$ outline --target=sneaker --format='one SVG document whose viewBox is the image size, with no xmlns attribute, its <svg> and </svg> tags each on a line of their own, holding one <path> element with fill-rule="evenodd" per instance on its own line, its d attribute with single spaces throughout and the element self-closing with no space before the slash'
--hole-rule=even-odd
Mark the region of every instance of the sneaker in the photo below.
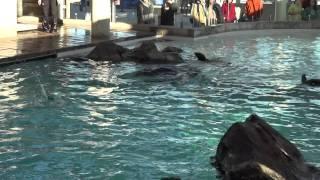
<svg viewBox="0 0 320 180">
<path fill-rule="evenodd" d="M 50 32 L 50 25 L 48 23 L 44 22 L 42 22 L 42 30 L 45 32 Z"/>
<path fill-rule="evenodd" d="M 57 32 L 57 24 L 56 23 L 52 25 L 50 29 L 51 34 L 53 32 Z"/>
</svg>

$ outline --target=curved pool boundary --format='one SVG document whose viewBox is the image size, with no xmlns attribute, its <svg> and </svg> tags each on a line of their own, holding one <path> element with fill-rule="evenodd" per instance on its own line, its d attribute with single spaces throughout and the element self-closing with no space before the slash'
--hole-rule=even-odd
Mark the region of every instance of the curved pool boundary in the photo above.
<svg viewBox="0 0 320 180">
<path fill-rule="evenodd" d="M 53 47 L 50 49 L 46 50 L 42 50 L 35 52 L 23 52 L 23 53 L 8 57 L 0 57 L 0 66 L 5 66 L 30 61 L 41 60 L 49 58 L 63 57 L 74 56 L 78 57 L 81 56 L 88 54 L 98 43 L 109 41 L 115 42 L 115 43 L 120 45 L 124 44 L 126 45 L 131 42 L 134 43 L 141 41 L 143 41 L 155 39 L 162 37 L 162 36 L 152 35 L 154 34 L 146 33 L 148 34 L 144 34 L 135 36 L 125 37 L 117 39 L 96 39 L 86 43 L 70 45 L 65 47 Z M 52 43 L 49 41 L 45 42 L 48 43 Z"/>
<path fill-rule="evenodd" d="M 154 33 L 158 35 L 178 36 L 195 38 L 205 36 L 234 31 L 255 30 L 279 29 L 320 29 L 320 20 L 314 21 L 295 21 L 297 22 L 291 21 L 263 21 L 247 22 L 231 23 L 219 24 L 215 26 L 211 26 L 198 28 L 182 28 L 170 26 L 143 25 L 138 24 L 133 26 L 133 29 L 139 31 L 144 31 Z"/>
<path fill-rule="evenodd" d="M 231 23 L 221 24 L 214 26 L 199 28 L 183 28 L 168 26 L 144 25 L 133 25 L 133 30 L 144 32 L 148 32 L 147 34 L 138 36 L 109 40 L 103 40 L 81 44 L 82 45 L 73 45 L 66 47 L 59 48 L 55 48 L 48 50 L 37 52 L 26 52 L 15 56 L 7 57 L 0 58 L 0 66 L 8 65 L 18 63 L 29 61 L 45 59 L 45 58 L 60 57 L 77 56 L 88 53 L 94 48 L 97 43 L 105 41 L 112 41 L 120 45 L 127 45 L 131 43 L 134 44 L 137 42 L 161 38 L 168 36 L 167 38 L 170 39 L 170 36 L 177 38 L 191 38 L 195 39 L 200 38 L 204 38 L 207 36 L 229 32 L 235 31 L 256 30 L 286 29 L 320 29 L 320 21 L 301 21 L 297 22 L 283 21 L 258 21 L 256 22 L 249 22 Z"/>
</svg>

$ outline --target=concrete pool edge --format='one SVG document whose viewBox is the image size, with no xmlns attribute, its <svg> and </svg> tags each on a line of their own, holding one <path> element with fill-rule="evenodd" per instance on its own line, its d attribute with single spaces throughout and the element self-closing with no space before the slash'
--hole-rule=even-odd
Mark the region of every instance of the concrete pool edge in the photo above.
<svg viewBox="0 0 320 180">
<path fill-rule="evenodd" d="M 246 22 L 234 23 L 220 24 L 216 26 L 207 27 L 199 28 L 181 28 L 166 26 L 142 25 L 134 25 L 133 29 L 143 32 L 148 32 L 148 35 L 140 36 L 134 36 L 122 38 L 111 40 L 104 40 L 81 44 L 67 47 L 57 48 L 40 52 L 26 53 L 21 54 L 9 57 L 4 57 L 0 58 L 0 66 L 3 66 L 18 63 L 42 59 L 52 57 L 62 57 L 78 55 L 82 53 L 83 55 L 83 51 L 88 52 L 98 43 L 106 41 L 112 41 L 120 45 L 128 43 L 131 41 L 141 41 L 155 39 L 163 37 L 170 39 L 170 36 L 178 38 L 190 38 L 192 39 L 203 38 L 210 35 L 214 35 L 219 34 L 236 31 L 257 30 L 287 29 L 320 29 L 320 21 L 301 21 L 297 22 L 281 21 L 277 22 L 265 21 L 259 21 L 255 22 Z"/>
<path fill-rule="evenodd" d="M 178 36 L 195 38 L 205 36 L 234 31 L 253 30 L 281 29 L 320 29 L 320 21 L 276 21 L 277 22 L 269 21 L 258 21 L 254 22 L 247 22 L 233 23 L 219 24 L 215 26 L 211 26 L 199 28 L 180 28 L 168 26 L 143 25 L 134 25 L 133 28 L 135 30 L 156 33 L 154 34 L 161 35 L 165 35 Z"/>
<path fill-rule="evenodd" d="M 79 53 L 82 54 L 87 51 L 93 49 L 96 44 L 107 41 L 110 41 L 121 44 L 121 43 L 135 41 L 140 41 L 154 39 L 159 38 L 159 36 L 155 36 L 150 34 L 147 35 L 133 36 L 116 39 L 102 40 L 97 40 L 93 42 L 80 44 L 81 45 L 76 45 L 65 47 L 57 48 L 53 48 L 49 50 L 42 51 L 36 52 L 27 52 L 13 56 L 7 57 L 0 57 L 0 66 L 4 66 L 9 65 L 26 62 L 29 61 L 39 60 L 47 58 L 61 57 L 74 56 L 79 56 Z"/>
</svg>

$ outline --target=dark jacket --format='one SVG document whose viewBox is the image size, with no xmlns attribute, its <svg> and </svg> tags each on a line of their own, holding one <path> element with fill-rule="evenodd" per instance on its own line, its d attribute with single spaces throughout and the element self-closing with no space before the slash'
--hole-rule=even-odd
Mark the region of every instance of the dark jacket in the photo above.
<svg viewBox="0 0 320 180">
<path fill-rule="evenodd" d="M 221 6 L 217 3 L 216 2 L 213 6 L 213 10 L 215 11 L 217 19 L 217 23 L 222 23 L 223 22 L 223 18 L 221 10 Z"/>
<path fill-rule="evenodd" d="M 161 20 L 160 24 L 163 25 L 174 25 L 174 13 L 178 12 L 177 11 L 177 7 L 175 3 L 171 4 L 168 4 L 169 9 L 166 10 L 165 7 L 165 3 L 163 6 L 162 4 L 161 13 Z"/>
<path fill-rule="evenodd" d="M 141 1 L 141 0 L 138 2 L 137 9 L 137 14 L 138 24 L 149 24 L 153 23 L 154 18 L 153 13 L 153 6 L 150 2 L 150 4 L 147 4 Z"/>
</svg>

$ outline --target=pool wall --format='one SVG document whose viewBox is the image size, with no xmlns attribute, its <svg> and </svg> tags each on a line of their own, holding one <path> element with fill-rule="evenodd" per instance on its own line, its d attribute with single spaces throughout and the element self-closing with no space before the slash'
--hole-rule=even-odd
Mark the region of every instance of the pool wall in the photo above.
<svg viewBox="0 0 320 180">
<path fill-rule="evenodd" d="M 216 26 L 199 28 L 180 28 L 168 26 L 142 25 L 134 25 L 133 30 L 151 33 L 147 36 L 122 38 L 117 40 L 111 40 L 120 45 L 128 46 L 129 43 L 134 44 L 138 41 L 148 40 L 152 39 L 159 38 L 166 36 L 174 36 L 174 38 L 203 38 L 209 35 L 214 35 L 216 34 L 234 31 L 255 30 L 278 29 L 320 29 L 320 21 L 302 21 L 296 22 L 280 21 L 276 22 L 272 21 L 259 21 L 255 22 L 248 22 L 234 23 L 220 24 Z M 0 62 L 0 66 L 33 60 L 36 60 L 51 57 L 62 57 L 80 55 L 84 54 L 88 54 L 92 49 L 98 42 L 93 43 L 89 43 L 85 44 L 59 48 L 55 48 L 45 51 L 30 53 L 26 52 L 15 56 L 10 57 L 2 58 Z"/>
<path fill-rule="evenodd" d="M 86 56 L 98 43 L 106 41 L 112 41 L 120 45 L 124 45 L 127 46 L 131 44 L 135 44 L 136 42 L 154 39 L 162 37 L 163 36 L 158 35 L 154 36 L 155 35 L 143 35 L 139 36 L 128 37 L 112 40 L 97 40 L 93 42 L 91 42 L 80 44 L 71 45 L 66 47 L 53 47 L 53 48 L 36 52 L 30 52 L 26 51 L 23 53 L 18 54 L 14 56 L 7 57 L 1 58 L 0 56 L 0 66 L 4 66 L 17 63 L 25 62 L 29 61 L 38 60 L 54 57 L 64 57 L 77 56 L 75 57 L 82 56 Z M 50 41 L 47 42 L 50 43 Z"/>
<path fill-rule="evenodd" d="M 250 22 L 232 23 L 220 24 L 216 26 L 207 27 L 199 28 L 180 28 L 168 26 L 141 25 L 134 25 L 133 29 L 135 30 L 151 32 L 155 33 L 158 35 L 169 35 L 176 36 L 193 37 L 193 38 L 215 34 L 233 31 L 252 30 L 280 29 L 320 29 L 320 21 L 301 21 L 297 22 L 287 21 L 276 21 L 278 22 L 270 21 L 259 21 L 255 22 Z"/>
</svg>

